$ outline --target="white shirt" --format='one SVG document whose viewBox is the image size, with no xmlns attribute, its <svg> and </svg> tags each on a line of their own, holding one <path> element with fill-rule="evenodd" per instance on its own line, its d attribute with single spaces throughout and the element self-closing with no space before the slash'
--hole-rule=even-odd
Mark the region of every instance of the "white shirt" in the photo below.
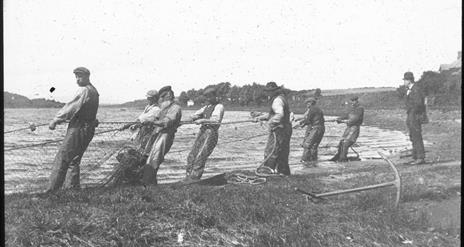
<svg viewBox="0 0 464 247">
<path fill-rule="evenodd" d="M 281 97 L 276 97 L 273 101 L 271 106 L 273 111 L 276 114 L 269 119 L 269 123 L 280 124 L 284 115 L 284 103 Z"/>
<path fill-rule="evenodd" d="M 76 94 L 73 99 L 64 105 L 62 109 L 61 108 L 55 116 L 55 120 L 69 120 L 73 118 L 76 113 L 80 110 L 83 104 L 87 102 L 90 98 L 89 88 L 85 86 L 81 87 L 79 87 Z"/>
<path fill-rule="evenodd" d="M 216 121 L 219 123 L 221 123 L 224 115 L 224 106 L 221 104 L 217 104 L 214 109 L 210 118 L 210 120 L 215 121 Z M 194 113 L 194 117 L 197 117 L 203 115 L 205 110 L 209 105 L 206 105 Z"/>
<path fill-rule="evenodd" d="M 138 116 L 140 117 L 136 118 L 142 123 L 145 123 L 155 121 L 159 116 L 160 110 L 161 110 L 159 106 L 155 105 L 147 105 L 145 108 L 143 113 Z"/>
<path fill-rule="evenodd" d="M 409 95 L 413 86 L 414 86 L 414 83 L 411 83 L 408 87 L 407 93 L 405 94 Z"/>
</svg>

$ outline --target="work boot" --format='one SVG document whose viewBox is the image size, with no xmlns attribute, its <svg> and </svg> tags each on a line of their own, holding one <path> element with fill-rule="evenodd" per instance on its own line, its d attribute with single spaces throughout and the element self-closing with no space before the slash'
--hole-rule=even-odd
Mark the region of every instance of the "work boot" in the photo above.
<svg viewBox="0 0 464 247">
<path fill-rule="evenodd" d="M 342 151 L 343 140 L 341 141 L 340 141 L 337 148 L 338 148 L 337 153 L 330 159 L 328 160 L 331 161 L 335 162 L 339 160 L 340 154 Z"/>
<path fill-rule="evenodd" d="M 353 143 L 350 141 L 343 141 L 341 144 L 341 149 L 339 158 L 339 162 L 345 162 L 349 161 L 347 157 L 349 149 L 349 148 Z"/>
</svg>

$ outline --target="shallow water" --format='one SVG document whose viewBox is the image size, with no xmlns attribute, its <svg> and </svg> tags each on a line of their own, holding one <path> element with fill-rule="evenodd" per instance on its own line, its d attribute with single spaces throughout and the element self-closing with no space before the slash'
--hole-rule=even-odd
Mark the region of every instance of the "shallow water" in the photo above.
<svg viewBox="0 0 464 247">
<path fill-rule="evenodd" d="M 14 192 L 43 190 L 46 186 L 59 142 L 42 146 L 8 151 L 9 148 L 19 145 L 38 143 L 62 138 L 65 134 L 66 125 L 61 125 L 54 131 L 48 130 L 47 126 L 40 127 L 34 132 L 27 130 L 5 134 L 4 152 L 5 162 L 4 168 L 5 190 L 6 194 Z M 220 173 L 240 169 L 255 169 L 263 159 L 264 148 L 267 140 L 266 129 L 256 123 L 242 123 L 233 125 L 224 125 L 220 128 L 218 144 L 208 161 L 203 177 L 207 177 Z M 99 135 L 95 135 L 81 162 L 81 184 L 92 184 L 102 182 L 111 172 L 114 163 L 117 163 L 114 152 L 124 145 L 131 145 L 128 140 L 133 133 L 129 131 L 122 132 L 112 132 Z M 368 126 L 362 126 L 360 136 L 354 148 L 359 154 L 361 159 L 379 158 L 377 151 L 393 154 L 401 150 L 410 149 L 410 143 L 407 136 L 399 131 L 386 130 Z M 186 160 L 190 148 L 193 144 L 199 126 L 193 125 L 184 125 L 179 128 L 173 145 L 159 171 L 159 183 L 168 183 L 178 181 L 184 177 Z M 26 127 L 28 122 L 33 122 L 37 124 L 46 123 L 51 119 L 58 109 L 5 109 L 5 131 Z M 336 147 L 346 125 L 332 123 L 326 123 L 326 133 L 320 145 L 319 154 L 319 160 L 328 160 L 336 151 Z M 122 111 L 117 108 L 100 108 L 98 118 L 101 122 L 110 121 L 129 121 L 135 118 L 141 109 L 129 109 Z M 300 145 L 303 140 L 305 129 L 294 129 L 291 142 L 290 165 L 292 170 L 303 169 L 299 162 L 302 151 Z M 235 111 L 225 113 L 224 122 L 235 121 L 248 118 L 248 112 L 242 112 Z M 100 124 L 96 132 L 120 127 L 122 125 L 106 124 Z M 244 138 L 261 134 L 262 136 L 248 140 L 234 141 Z M 188 117 L 193 111 L 183 110 L 183 118 Z M 104 156 L 111 156 L 105 161 Z M 350 149 L 350 156 L 354 154 Z"/>
</svg>

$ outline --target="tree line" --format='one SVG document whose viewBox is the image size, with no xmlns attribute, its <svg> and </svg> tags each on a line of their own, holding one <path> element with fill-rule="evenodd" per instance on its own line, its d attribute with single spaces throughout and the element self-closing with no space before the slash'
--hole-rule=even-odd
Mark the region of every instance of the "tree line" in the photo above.
<svg viewBox="0 0 464 247">
<path fill-rule="evenodd" d="M 205 89 L 214 85 L 217 89 L 217 97 L 224 105 L 249 106 L 261 106 L 267 104 L 270 99 L 266 94 L 264 90 L 265 89 L 265 85 L 254 83 L 241 86 L 234 85 L 232 86 L 230 82 L 221 82 L 221 83 L 209 85 L 204 88 L 196 90 L 197 89 L 190 89 L 190 90 L 181 92 L 178 98 L 178 102 L 182 105 L 187 105 L 188 101 L 193 101 L 195 105 L 199 105 L 203 104 L 205 99 L 202 94 Z M 283 92 L 288 96 L 292 96 L 292 100 L 301 100 L 310 95 L 317 97 L 322 97 L 320 88 L 315 89 L 295 91 L 289 89 L 283 88 Z"/>
<path fill-rule="evenodd" d="M 433 105 L 461 105 L 462 73 L 460 67 L 459 69 L 455 69 L 436 72 L 434 71 L 427 71 L 422 74 L 419 80 L 416 81 L 417 85 L 421 87 L 422 90 L 429 100 L 428 104 Z M 397 93 L 401 96 L 405 95 L 407 90 L 404 85 L 400 85 L 397 89 Z"/>
</svg>

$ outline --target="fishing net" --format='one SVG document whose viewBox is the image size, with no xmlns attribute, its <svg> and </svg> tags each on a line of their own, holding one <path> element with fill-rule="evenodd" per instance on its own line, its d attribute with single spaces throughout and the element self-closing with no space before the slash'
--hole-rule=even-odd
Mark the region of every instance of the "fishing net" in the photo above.
<svg viewBox="0 0 464 247">
<path fill-rule="evenodd" d="M 11 126 L 4 131 L 5 192 L 9 193 L 21 191 L 30 192 L 45 190 L 48 183 L 49 176 L 53 167 L 54 160 L 66 132 L 66 125 L 58 125 L 55 131 L 50 131 L 46 124 L 35 125 L 31 124 L 27 127 L 19 125 Z M 110 184 L 125 183 L 132 183 L 131 176 L 132 171 L 129 165 L 121 162 L 122 154 L 128 154 L 130 149 L 139 151 L 137 145 L 132 141 L 137 133 L 129 130 L 123 131 L 118 131 L 124 124 L 120 122 L 100 122 L 91 141 L 82 158 L 80 165 L 80 175 L 82 187 L 104 184 L 112 180 Z M 185 165 L 189 154 L 200 126 L 191 124 L 179 127 L 172 147 L 160 168 L 159 178 L 165 182 L 172 182 L 182 179 L 185 175 Z M 219 131 L 219 142 L 210 160 L 222 163 L 237 161 L 244 163 L 237 157 L 218 158 L 213 156 L 223 156 L 229 147 L 239 153 L 243 153 L 243 146 L 237 144 L 257 137 L 265 138 L 267 134 L 264 128 L 257 128 L 255 123 L 239 123 L 234 125 L 223 125 Z"/>
<path fill-rule="evenodd" d="M 46 126 L 41 127 L 37 127 L 35 131 L 30 131 L 33 129 L 25 129 L 20 131 L 4 132 L 4 152 L 5 192 L 28 191 L 38 191 L 46 188 L 53 164 L 56 155 L 66 132 L 66 125 L 59 125 L 55 131 L 49 131 Z M 132 145 L 130 141 L 131 132 L 127 132 L 118 131 L 120 124 L 102 123 L 96 128 L 94 136 L 82 158 L 80 165 L 81 183 L 88 184 L 99 183 L 102 176 L 112 171 L 114 165 L 117 161 L 114 154 L 123 147 L 128 145 Z"/>
<path fill-rule="evenodd" d="M 5 187 L 5 193 L 42 191 L 46 189 L 56 153 L 66 132 L 66 125 L 59 125 L 55 131 L 50 131 L 46 125 L 36 125 L 35 131 L 20 125 L 15 126 L 8 126 L 4 133 Z M 83 187 L 107 184 L 134 183 L 134 172 L 137 167 L 133 163 L 121 164 L 122 157 L 118 160 L 118 154 L 128 154 L 130 149 L 138 150 L 137 144 L 130 140 L 136 135 L 129 130 L 117 131 L 125 124 L 121 122 L 107 122 L 101 121 L 95 132 L 94 136 L 82 158 L 80 166 L 81 186 Z M 269 133 L 266 125 L 242 121 L 224 122 L 218 130 L 218 143 L 207 159 L 203 178 L 238 170 L 255 170 L 264 160 L 264 149 Z M 173 144 L 158 172 L 158 183 L 165 183 L 176 182 L 186 177 L 186 170 L 187 158 L 194 144 L 200 125 L 186 124 L 178 128 Z M 300 145 L 304 136 L 304 129 L 294 129 L 292 137 L 289 162 L 293 169 L 300 161 L 302 150 Z M 321 154 L 334 153 L 331 147 L 335 146 L 338 138 L 330 138 L 324 137 L 320 147 Z"/>
</svg>

